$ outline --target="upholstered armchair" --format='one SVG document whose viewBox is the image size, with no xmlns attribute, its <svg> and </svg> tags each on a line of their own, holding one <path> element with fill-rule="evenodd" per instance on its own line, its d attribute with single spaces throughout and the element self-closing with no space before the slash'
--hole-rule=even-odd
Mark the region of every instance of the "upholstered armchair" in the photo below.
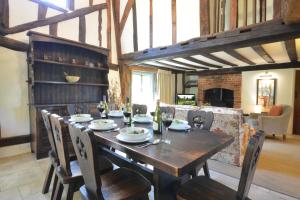
<svg viewBox="0 0 300 200">
<path fill-rule="evenodd" d="M 283 107 L 282 114 L 278 116 L 267 116 L 262 115 L 258 117 L 258 126 L 259 130 L 261 130 L 265 131 L 266 134 L 271 134 L 273 135 L 278 134 L 282 134 L 283 136 L 283 140 L 285 140 L 289 122 L 292 110 L 291 106 L 287 105 L 282 105 Z"/>
</svg>

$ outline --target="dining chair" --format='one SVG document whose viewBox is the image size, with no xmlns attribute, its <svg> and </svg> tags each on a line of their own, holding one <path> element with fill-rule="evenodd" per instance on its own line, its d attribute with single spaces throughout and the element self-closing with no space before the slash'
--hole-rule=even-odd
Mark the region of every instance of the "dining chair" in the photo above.
<svg viewBox="0 0 300 200">
<path fill-rule="evenodd" d="M 133 104 L 132 107 L 132 116 L 133 116 L 137 114 L 146 114 L 147 112 L 147 105 L 137 104 Z"/>
<path fill-rule="evenodd" d="M 71 135 L 72 140 L 78 160 L 80 168 L 82 172 L 85 184 L 85 185 L 80 188 L 80 192 L 82 199 L 86 200 L 121 199 L 123 200 L 128 199 L 148 199 L 148 194 L 151 189 L 151 185 L 148 180 L 138 173 L 126 168 L 119 168 L 115 170 L 100 176 L 99 169 L 104 163 L 98 162 L 97 151 L 96 152 L 97 147 L 96 140 L 95 136 L 92 130 L 86 129 L 82 126 L 74 123 L 69 125 L 69 128 Z"/>
<path fill-rule="evenodd" d="M 56 146 L 55 146 L 53 134 L 52 129 L 50 122 L 50 116 L 51 114 L 46 110 L 42 110 L 41 113 L 42 117 L 47 133 L 47 134 L 50 144 L 51 149 L 50 149 L 48 154 L 50 159 L 50 164 L 48 168 L 45 180 L 43 185 L 42 192 L 43 194 L 48 193 L 51 182 L 54 172 L 54 171 L 59 164 L 57 156 Z M 57 177 L 55 174 L 54 178 L 52 191 L 51 198 L 52 200 L 54 193 L 54 189 L 57 183 Z"/>
<path fill-rule="evenodd" d="M 189 125 L 193 128 L 196 129 L 206 130 L 209 131 L 212 125 L 214 118 L 213 112 L 208 112 L 200 110 L 189 110 L 187 116 Z M 198 172 L 201 168 L 203 168 L 205 176 L 210 177 L 210 175 L 207 161 L 204 162 L 196 167 L 191 173 L 192 178 L 193 177 L 197 176 Z"/>
<path fill-rule="evenodd" d="M 175 116 L 175 108 L 170 106 L 162 106 L 160 107 L 161 113 L 169 113 L 173 115 L 173 119 Z"/>
<path fill-rule="evenodd" d="M 206 200 L 215 199 L 238 200 L 249 200 L 248 195 L 254 175 L 259 157 L 261 152 L 265 137 L 265 133 L 263 131 L 259 131 L 250 138 L 247 148 L 242 168 L 240 181 L 239 182 L 238 190 L 236 191 L 216 181 L 204 176 L 199 176 L 192 179 L 183 184 L 180 188 L 177 193 L 177 200 L 193 200 L 199 199 Z"/>
<path fill-rule="evenodd" d="M 55 191 L 53 199 L 60 200 L 61 198 L 64 187 L 64 185 L 68 185 L 67 200 L 72 200 L 74 192 L 78 190 L 84 183 L 81 171 L 77 160 L 70 160 L 68 144 L 70 136 L 67 124 L 65 124 L 63 118 L 53 113 L 50 117 L 50 121 L 53 132 L 55 144 L 56 145 L 57 155 L 59 162 L 59 166 L 56 167 L 56 174 L 58 178 L 58 181 L 55 187 Z M 99 174 L 103 174 L 113 169 L 112 163 L 104 157 L 100 156 L 99 160 L 102 164 L 100 169 L 99 167 Z"/>
</svg>

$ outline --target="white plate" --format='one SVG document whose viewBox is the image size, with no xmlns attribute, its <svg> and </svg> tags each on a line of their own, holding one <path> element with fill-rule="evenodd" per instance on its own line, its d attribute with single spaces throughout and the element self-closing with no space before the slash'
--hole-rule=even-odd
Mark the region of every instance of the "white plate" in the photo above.
<svg viewBox="0 0 300 200">
<path fill-rule="evenodd" d="M 123 117 L 123 112 L 118 110 L 113 110 L 109 112 L 108 115 L 108 116 L 113 117 Z"/>
<path fill-rule="evenodd" d="M 120 130 L 120 134 L 129 140 L 138 140 L 143 139 L 147 137 L 149 133 L 149 130 L 141 127 L 125 127 Z M 137 132 L 135 133 L 132 132 Z"/>
<path fill-rule="evenodd" d="M 136 115 L 133 117 L 133 121 L 135 122 L 142 123 L 149 123 L 153 122 L 152 117 L 147 115 L 141 115 L 143 116 Z"/>
<path fill-rule="evenodd" d="M 68 120 L 71 122 L 81 123 L 82 122 L 88 122 L 94 119 L 92 117 L 86 118 L 88 117 L 82 117 L 78 118 L 73 118 L 72 120 L 72 118 Z"/>
<path fill-rule="evenodd" d="M 175 120 L 177 119 L 173 120 L 173 121 L 169 128 L 170 130 L 183 131 L 190 129 L 191 127 L 189 124 L 188 126 L 188 122 L 184 120 Z"/>
<path fill-rule="evenodd" d="M 152 138 L 152 135 L 148 133 L 147 137 L 143 138 L 135 139 L 130 139 L 126 137 L 126 136 L 122 134 L 118 134 L 116 137 L 118 140 L 123 142 L 130 143 L 140 143 L 148 141 Z"/>
<path fill-rule="evenodd" d="M 102 127 L 96 126 L 92 124 L 91 124 L 87 127 L 93 130 L 104 131 L 111 130 L 116 128 L 119 126 L 116 124 L 111 124 L 110 126 Z"/>
</svg>

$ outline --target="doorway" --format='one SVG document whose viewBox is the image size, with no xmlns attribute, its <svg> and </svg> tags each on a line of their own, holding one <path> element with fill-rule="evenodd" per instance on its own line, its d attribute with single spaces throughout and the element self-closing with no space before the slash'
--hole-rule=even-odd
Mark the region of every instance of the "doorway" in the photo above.
<svg viewBox="0 0 300 200">
<path fill-rule="evenodd" d="M 293 134 L 298 135 L 300 135 L 300 122 L 299 124 L 300 118 L 300 70 L 296 70 L 295 83 L 295 88 L 294 110 L 293 128 Z"/>
</svg>

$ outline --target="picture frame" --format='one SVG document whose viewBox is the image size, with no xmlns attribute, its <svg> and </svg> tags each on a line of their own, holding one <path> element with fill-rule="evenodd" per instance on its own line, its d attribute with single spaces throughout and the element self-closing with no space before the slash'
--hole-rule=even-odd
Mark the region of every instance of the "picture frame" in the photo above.
<svg viewBox="0 0 300 200">
<path fill-rule="evenodd" d="M 257 79 L 257 90 L 256 101 L 256 105 L 261 105 L 266 108 L 271 107 L 269 106 L 275 105 L 276 97 L 276 91 L 277 79 Z"/>
</svg>

